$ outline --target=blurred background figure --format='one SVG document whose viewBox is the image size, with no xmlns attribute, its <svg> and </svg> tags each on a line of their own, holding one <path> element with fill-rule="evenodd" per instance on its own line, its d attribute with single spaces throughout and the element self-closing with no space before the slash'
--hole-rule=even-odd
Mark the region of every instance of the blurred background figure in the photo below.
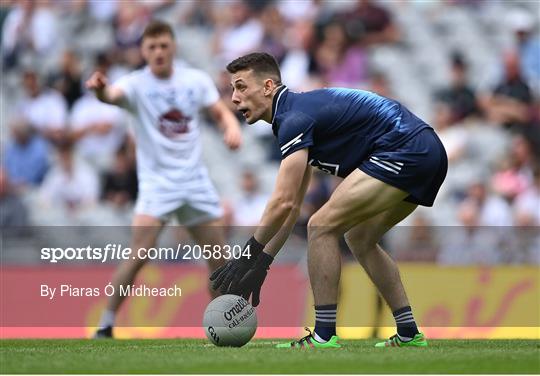
<svg viewBox="0 0 540 376">
<path fill-rule="evenodd" d="M 21 61 L 24 55 L 34 55 L 37 57 L 43 57 L 51 52 L 55 47 L 58 32 L 57 27 L 57 18 L 53 9 L 49 8 L 46 1 L 26 0 L 17 0 L 13 8 L 8 14 L 2 26 L 2 48 L 1 46 L 3 65 L 3 69 L 11 69 L 16 67 Z"/>
<path fill-rule="evenodd" d="M 399 261 L 418 262 L 435 262 L 440 249 L 440 246 L 436 231 L 433 231 L 434 223 L 425 215 L 420 212 L 414 214 L 411 225 L 405 228 L 399 226 L 396 230 L 400 236 L 394 236 L 400 240 L 391 243 L 394 250 L 393 256 Z"/>
<path fill-rule="evenodd" d="M 458 52 L 454 52 L 450 58 L 451 64 L 451 81 L 449 87 L 441 89 L 436 95 L 437 100 L 446 104 L 450 107 L 451 113 L 450 122 L 454 123 L 462 121 L 470 116 L 478 115 L 478 111 L 475 92 L 470 86 L 467 74 L 467 65 L 462 54 Z"/>
<path fill-rule="evenodd" d="M 437 258 L 438 263 L 446 265 L 468 265 L 472 264 L 483 265 L 491 265 L 499 263 L 503 261 L 501 248 L 502 240 L 498 231 L 491 228 L 482 221 L 480 204 L 472 200 L 462 202 L 458 210 L 459 223 L 459 227 L 453 227 L 449 229 L 447 235 L 442 237 L 441 242 L 441 249 Z"/>
<path fill-rule="evenodd" d="M 44 86 L 43 80 L 36 71 L 28 70 L 23 73 L 22 80 L 22 84 L 24 91 L 23 97 L 16 105 L 16 111 L 23 114 L 27 119 L 32 127 L 42 136 L 46 139 L 52 142 L 57 142 L 64 136 L 67 129 L 67 117 L 68 113 L 67 104 L 63 96 L 56 90 Z"/>
<path fill-rule="evenodd" d="M 520 61 L 519 55 L 514 51 L 507 51 L 504 56 L 504 76 L 492 91 L 491 96 L 484 100 L 484 108 L 488 116 L 492 121 L 502 124 L 507 127 L 520 127 L 527 124 L 529 117 L 529 107 L 532 103 L 533 98 L 530 88 L 522 76 Z"/>
<path fill-rule="evenodd" d="M 40 185 L 49 167 L 49 147 L 43 138 L 32 129 L 29 123 L 24 117 L 18 115 L 12 117 L 9 123 L 11 133 L 11 137 L 4 150 L 2 157 L 2 165 L 10 179 L 12 188 L 19 190 Z"/>
<path fill-rule="evenodd" d="M 141 41 L 143 32 L 146 25 L 150 19 L 150 12 L 140 2 L 128 2 L 120 1 L 118 4 L 118 10 L 113 21 L 115 46 L 114 51 L 116 60 L 126 65 L 128 70 L 138 69 L 143 66 L 144 62 L 139 50 L 139 45 Z"/>
<path fill-rule="evenodd" d="M 507 20 L 509 28 L 513 32 L 516 45 L 516 49 L 519 56 L 520 64 L 520 69 L 529 86 L 534 90 L 536 95 L 540 95 L 540 36 L 534 31 L 538 26 L 538 21 L 532 13 L 520 8 L 516 8 L 507 14 Z"/>
<path fill-rule="evenodd" d="M 0 167 L 0 228 L 16 227 L 21 226 L 28 226 L 29 224 L 28 211 L 26 206 L 21 199 L 16 190 L 14 190 L 4 169 Z"/>
<path fill-rule="evenodd" d="M 335 21 L 324 26 L 322 30 L 322 37 L 315 54 L 315 61 L 318 69 L 323 78 L 323 82 L 328 86 L 357 87 L 361 85 L 365 82 L 367 73 L 367 58 L 365 52 L 359 45 L 355 45 L 353 40 L 342 23 Z"/>
<path fill-rule="evenodd" d="M 76 53 L 72 50 L 69 49 L 63 52 L 59 65 L 59 70 L 53 73 L 50 78 L 51 86 L 63 95 L 68 107 L 71 108 L 76 101 L 83 95 L 82 80 L 82 69 L 80 60 Z"/>
<path fill-rule="evenodd" d="M 400 33 L 399 26 L 394 22 L 392 14 L 384 7 L 379 5 L 377 2 L 370 0 L 357 0 L 354 8 L 341 15 L 347 29 L 356 34 L 361 35 L 363 42 L 366 46 L 380 44 L 391 44 L 399 42 L 400 38 Z"/>
<path fill-rule="evenodd" d="M 135 202 L 137 197 L 138 189 L 137 175 L 136 171 L 135 162 L 128 151 L 128 147 L 126 144 L 116 152 L 112 168 L 103 174 L 103 180 L 102 199 L 107 203 L 118 209 L 124 209 L 132 206 Z"/>
<path fill-rule="evenodd" d="M 87 92 L 74 103 L 70 116 L 70 131 L 72 139 L 76 142 L 76 147 L 78 154 L 84 158 L 91 164 L 101 170 L 105 169 L 111 165 L 116 153 L 124 142 L 127 136 L 126 129 L 126 116 L 125 112 L 115 106 L 106 104 L 98 100 L 93 92 Z M 95 64 L 96 69 L 106 74 L 108 70 L 108 62 L 103 55 Z"/>
<path fill-rule="evenodd" d="M 41 205 L 49 210 L 57 210 L 72 214 L 91 208 L 97 203 L 99 196 L 99 182 L 97 174 L 84 162 L 77 158 L 74 154 L 74 146 L 72 140 L 66 137 L 57 143 L 56 147 L 57 157 L 45 179 L 40 189 L 40 193 Z"/>
<path fill-rule="evenodd" d="M 254 16 L 254 11 L 250 6 L 250 2 L 242 0 L 233 0 L 226 3 L 216 3 L 221 7 L 216 22 L 216 32 L 214 35 L 214 50 L 222 66 L 226 64 L 237 57 L 256 50 L 263 40 L 264 32 L 263 26 L 259 18 Z"/>
<path fill-rule="evenodd" d="M 230 211 L 230 225 L 235 226 L 257 226 L 266 206 L 268 195 L 262 192 L 260 188 L 260 183 L 255 171 L 250 168 L 245 168 L 242 173 L 239 184 L 241 191 L 240 196 L 235 200 L 227 205 L 227 206 Z"/>
</svg>

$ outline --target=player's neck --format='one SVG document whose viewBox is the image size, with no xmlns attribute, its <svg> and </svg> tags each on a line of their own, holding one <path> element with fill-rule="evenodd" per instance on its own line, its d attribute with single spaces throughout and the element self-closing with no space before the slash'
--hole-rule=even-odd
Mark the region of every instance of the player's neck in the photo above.
<svg viewBox="0 0 540 376">
<path fill-rule="evenodd" d="M 172 76 L 174 71 L 174 67 L 172 65 L 170 68 L 164 71 L 160 72 L 155 72 L 151 70 L 152 73 L 157 79 L 164 80 L 170 79 Z"/>
</svg>

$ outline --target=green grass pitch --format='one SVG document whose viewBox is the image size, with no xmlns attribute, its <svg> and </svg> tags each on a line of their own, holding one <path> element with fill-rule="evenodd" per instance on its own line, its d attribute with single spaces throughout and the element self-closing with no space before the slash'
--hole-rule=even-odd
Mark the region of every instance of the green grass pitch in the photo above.
<svg viewBox="0 0 540 376">
<path fill-rule="evenodd" d="M 158 340 L 0 340 L 0 373 L 109 373 L 151 373 L 244 373 L 404 373 L 523 373 L 540 374 L 540 340 L 431 340 L 429 348 L 373 348 L 374 340 L 342 341 L 344 348 L 332 350 L 289 350 L 272 348 L 275 341 L 256 340 L 241 348 L 218 348 L 203 340 Z"/>
</svg>

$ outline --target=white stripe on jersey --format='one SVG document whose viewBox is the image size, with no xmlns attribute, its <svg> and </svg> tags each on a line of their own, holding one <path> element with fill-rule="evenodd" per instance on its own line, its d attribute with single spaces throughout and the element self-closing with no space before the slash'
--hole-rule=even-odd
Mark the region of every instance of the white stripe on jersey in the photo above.
<svg viewBox="0 0 540 376">
<path fill-rule="evenodd" d="M 294 142 L 294 143 L 284 150 L 282 150 L 282 155 L 286 154 L 289 149 L 293 146 L 301 142 L 303 140 L 299 139 Z"/>
<path fill-rule="evenodd" d="M 290 144 L 295 144 L 302 141 L 301 140 L 300 138 L 303 136 L 303 133 L 301 133 L 295 137 L 291 140 L 282 146 L 281 149 L 282 151 L 286 148 L 293 145 Z"/>
</svg>

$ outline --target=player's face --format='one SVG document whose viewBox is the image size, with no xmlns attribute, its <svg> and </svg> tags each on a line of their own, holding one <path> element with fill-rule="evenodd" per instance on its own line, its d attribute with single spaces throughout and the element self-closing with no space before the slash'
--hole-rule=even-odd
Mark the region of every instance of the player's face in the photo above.
<svg viewBox="0 0 540 376">
<path fill-rule="evenodd" d="M 254 74 L 252 70 L 246 70 L 237 72 L 232 75 L 231 84 L 233 88 L 232 101 L 235 105 L 238 111 L 242 113 L 247 123 L 252 124 L 259 120 L 271 121 L 272 93 L 272 88 L 269 88 L 266 80 Z"/>
<path fill-rule="evenodd" d="M 152 37 L 145 37 L 143 40 L 141 50 L 144 58 L 153 74 L 159 77 L 167 77 L 171 75 L 172 71 L 172 64 L 175 53 L 175 44 L 171 34 L 165 33 Z"/>
</svg>

